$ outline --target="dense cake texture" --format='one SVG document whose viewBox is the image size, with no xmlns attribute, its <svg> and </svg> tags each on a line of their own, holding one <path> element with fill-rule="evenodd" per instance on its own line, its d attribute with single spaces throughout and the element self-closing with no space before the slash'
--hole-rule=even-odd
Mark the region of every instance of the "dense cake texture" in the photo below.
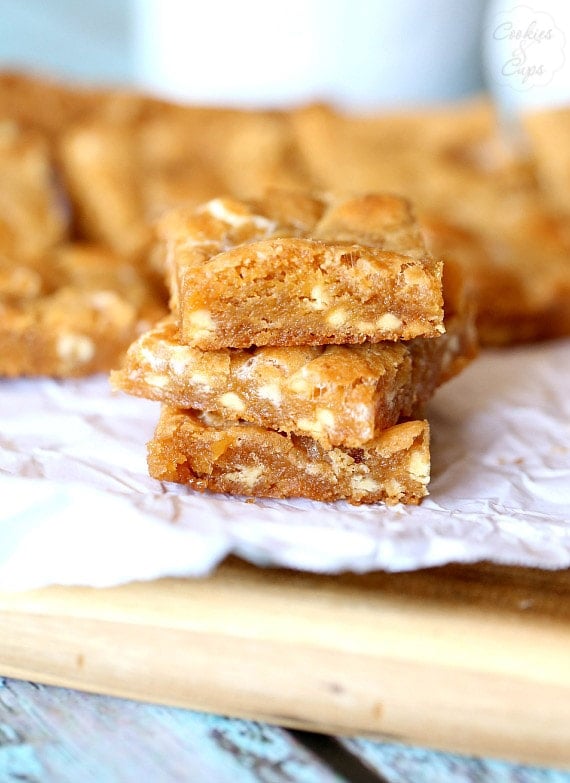
<svg viewBox="0 0 570 783">
<path fill-rule="evenodd" d="M 0 261 L 0 376 L 45 375 L 56 377 L 74 377 L 108 371 L 119 362 L 128 345 L 164 313 L 160 299 L 135 265 L 101 248 L 68 243 L 52 250 L 30 264 Z"/>
<path fill-rule="evenodd" d="M 245 202 L 232 199 L 215 199 L 195 210 L 182 210 L 166 216 L 161 229 L 167 246 L 167 262 L 173 307 L 177 312 L 181 341 L 206 350 L 230 347 L 342 344 L 408 339 L 418 336 L 435 336 L 444 332 L 441 284 L 442 264 L 427 253 L 420 231 L 405 200 L 391 195 L 368 195 L 339 201 L 315 199 L 291 193 L 275 194 L 266 200 Z"/>
<path fill-rule="evenodd" d="M 394 425 L 400 418 L 411 416 L 416 407 L 429 400 L 439 385 L 460 371 L 476 354 L 476 338 L 472 306 L 466 299 L 460 275 L 451 263 L 446 265 L 444 274 L 446 333 L 437 338 L 420 338 L 404 343 L 368 343 L 350 346 L 320 346 L 264 347 L 251 350 L 229 349 L 203 351 L 180 342 L 176 324 L 171 318 L 165 320 L 143 335 L 129 348 L 121 370 L 111 374 L 114 386 L 131 394 L 167 403 L 173 407 L 212 411 L 229 421 L 246 420 L 261 426 L 299 435 L 309 435 L 326 448 L 338 445 L 354 447 L 371 440 L 376 432 Z"/>
<path fill-rule="evenodd" d="M 171 481 L 187 485 L 194 489 L 248 496 L 282 498 L 301 497 L 322 501 L 346 500 L 353 504 L 383 502 L 416 504 L 426 495 L 430 469 L 429 442 L 429 428 L 426 421 L 409 421 L 388 429 L 361 448 L 353 449 L 334 448 L 326 450 L 310 437 L 289 436 L 248 423 L 228 422 L 216 416 L 164 407 L 155 434 L 148 447 L 148 463 L 151 476 L 161 481 Z"/>
</svg>

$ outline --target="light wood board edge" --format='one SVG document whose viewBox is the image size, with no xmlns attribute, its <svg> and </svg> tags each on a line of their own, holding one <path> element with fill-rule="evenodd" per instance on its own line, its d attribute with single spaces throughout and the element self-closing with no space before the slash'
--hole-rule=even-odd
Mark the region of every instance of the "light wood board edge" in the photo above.
<svg viewBox="0 0 570 783">
<path fill-rule="evenodd" d="M 384 737 L 446 750 L 560 767 L 570 767 L 570 623 L 547 615 L 518 613 L 487 605 L 370 588 L 366 581 L 310 577 L 283 572 L 262 571 L 233 563 L 203 580 L 164 580 L 101 590 L 85 588 L 51 588 L 29 593 L 0 596 L 0 673 L 7 676 L 269 722 L 284 726 L 336 734 Z"/>
</svg>

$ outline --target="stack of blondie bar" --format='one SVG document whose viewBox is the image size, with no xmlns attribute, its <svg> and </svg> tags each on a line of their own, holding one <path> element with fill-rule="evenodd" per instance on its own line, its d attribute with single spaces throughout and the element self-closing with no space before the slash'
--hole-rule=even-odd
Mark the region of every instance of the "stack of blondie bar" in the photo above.
<svg viewBox="0 0 570 783">
<path fill-rule="evenodd" d="M 344 499 L 352 503 L 418 503 L 426 494 L 430 474 L 429 425 L 421 416 L 422 407 L 440 384 L 457 373 L 476 353 L 473 316 L 456 270 L 429 255 L 407 200 L 383 194 L 346 198 L 318 197 L 298 192 L 272 191 L 262 200 L 215 199 L 195 209 L 176 210 L 165 217 L 160 227 L 165 249 L 164 262 L 171 295 L 171 315 L 131 345 L 121 369 L 111 376 L 116 388 L 163 403 L 162 413 L 147 455 L 151 475 L 160 480 L 181 482 L 195 489 L 258 497 L 302 497 L 326 501 Z"/>
</svg>

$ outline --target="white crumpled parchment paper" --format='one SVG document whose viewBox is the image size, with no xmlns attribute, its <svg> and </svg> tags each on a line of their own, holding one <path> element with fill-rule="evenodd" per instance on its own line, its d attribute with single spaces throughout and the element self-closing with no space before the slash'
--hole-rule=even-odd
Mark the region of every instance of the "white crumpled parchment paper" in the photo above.
<svg viewBox="0 0 570 783">
<path fill-rule="evenodd" d="M 305 501 L 258 500 L 248 503 L 242 499 L 196 493 L 179 486 L 161 484 L 147 476 L 145 442 L 151 437 L 158 414 L 159 404 L 112 393 L 104 376 L 81 381 L 23 380 L 0 382 L 0 589 L 24 589 L 55 583 L 99 586 L 169 575 L 202 575 L 232 552 L 255 562 L 323 572 L 414 569 L 455 561 L 488 561 L 551 568 L 570 567 L 570 341 L 565 340 L 508 350 L 484 352 L 461 376 L 442 388 L 428 410 L 432 428 L 432 478 L 429 495 L 419 507 L 351 506 L 345 503 L 322 504 Z"/>
</svg>

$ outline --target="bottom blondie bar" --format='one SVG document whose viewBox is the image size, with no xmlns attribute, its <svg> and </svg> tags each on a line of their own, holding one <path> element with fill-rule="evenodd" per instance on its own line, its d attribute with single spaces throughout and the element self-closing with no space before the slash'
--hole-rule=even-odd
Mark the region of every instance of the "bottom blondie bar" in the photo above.
<svg viewBox="0 0 570 783">
<path fill-rule="evenodd" d="M 148 462 L 150 475 L 158 480 L 178 482 L 200 491 L 208 490 L 236 495 L 280 498 L 301 497 L 322 501 L 346 500 L 354 505 L 377 502 L 417 504 L 426 495 L 430 472 L 429 427 L 427 421 L 413 420 L 398 424 L 380 433 L 360 448 L 334 448 L 327 450 L 311 437 L 284 434 L 245 422 L 228 422 L 215 415 L 176 409 L 163 406 L 156 432 L 148 447 Z"/>
</svg>

